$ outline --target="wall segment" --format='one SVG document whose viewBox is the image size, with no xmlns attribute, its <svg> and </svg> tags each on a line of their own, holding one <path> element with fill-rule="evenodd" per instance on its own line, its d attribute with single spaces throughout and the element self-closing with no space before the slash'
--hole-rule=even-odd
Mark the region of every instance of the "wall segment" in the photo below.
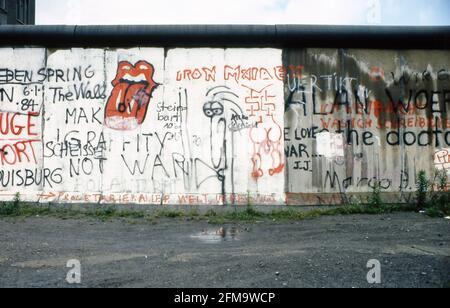
<svg viewBox="0 0 450 308">
<path fill-rule="evenodd" d="M 342 194 L 371 192 L 378 184 L 385 196 L 391 196 L 392 201 L 408 201 L 409 193 L 415 191 L 415 180 L 419 171 L 424 169 L 431 178 L 436 172 L 436 168 L 449 171 L 444 166 L 435 163 L 439 160 L 444 164 L 449 158 L 445 155 L 450 141 L 448 109 L 450 105 L 449 51 L 399 51 L 350 49 L 342 50 L 307 49 L 303 50 L 290 50 L 285 53 L 285 62 L 301 65 L 302 73 L 298 78 L 288 78 L 285 88 L 286 102 L 285 124 L 287 165 L 287 189 L 293 203 L 335 203 L 342 198 Z"/>
</svg>

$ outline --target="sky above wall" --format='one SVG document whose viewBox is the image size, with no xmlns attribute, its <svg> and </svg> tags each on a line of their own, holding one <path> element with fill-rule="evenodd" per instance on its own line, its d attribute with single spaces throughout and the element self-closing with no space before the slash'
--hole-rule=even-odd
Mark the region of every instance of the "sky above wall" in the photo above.
<svg viewBox="0 0 450 308">
<path fill-rule="evenodd" d="M 36 13 L 36 24 L 78 24 L 82 25 L 97 24 L 318 24 L 363 25 L 371 24 L 388 25 L 450 25 L 450 1 L 446 0 L 225 0 L 87 0 L 36 0 L 37 4 Z"/>
</svg>

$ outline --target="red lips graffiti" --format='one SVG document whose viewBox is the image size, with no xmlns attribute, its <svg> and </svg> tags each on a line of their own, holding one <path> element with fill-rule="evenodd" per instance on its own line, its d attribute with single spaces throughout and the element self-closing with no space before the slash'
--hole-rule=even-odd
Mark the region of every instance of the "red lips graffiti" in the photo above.
<svg viewBox="0 0 450 308">
<path fill-rule="evenodd" d="M 114 87 L 106 105 L 105 114 L 105 125 L 111 129 L 120 130 L 134 130 L 144 122 L 153 92 L 158 84 L 153 80 L 154 68 L 151 64 L 145 61 L 140 61 L 133 65 L 127 61 L 119 62 L 116 78 L 111 82 Z"/>
</svg>

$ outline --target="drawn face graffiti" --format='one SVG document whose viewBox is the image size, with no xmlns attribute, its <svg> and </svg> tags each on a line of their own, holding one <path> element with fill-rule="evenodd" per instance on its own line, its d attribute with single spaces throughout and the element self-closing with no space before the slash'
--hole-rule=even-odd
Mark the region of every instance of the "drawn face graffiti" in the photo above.
<svg viewBox="0 0 450 308">
<path fill-rule="evenodd" d="M 215 101 L 211 101 L 204 104 L 203 109 L 204 113 L 207 117 L 211 118 L 223 115 L 224 111 L 224 109 L 223 105 L 219 102 Z"/>
<path fill-rule="evenodd" d="M 140 61 L 133 65 L 127 61 L 119 62 L 116 78 L 111 82 L 114 87 L 106 105 L 105 114 L 105 125 L 111 129 L 120 130 L 134 130 L 144 122 L 153 92 L 157 86 L 156 82 L 153 80 L 154 68 L 151 64 L 145 61 Z"/>
</svg>

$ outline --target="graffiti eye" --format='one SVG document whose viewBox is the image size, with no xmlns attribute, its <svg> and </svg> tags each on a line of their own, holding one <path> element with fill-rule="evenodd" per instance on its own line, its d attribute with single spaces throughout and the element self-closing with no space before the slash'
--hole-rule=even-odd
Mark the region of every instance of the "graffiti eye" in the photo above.
<svg viewBox="0 0 450 308">
<path fill-rule="evenodd" d="M 215 116 L 222 115 L 224 111 L 223 105 L 219 102 L 215 102 L 217 101 L 213 102 L 212 102 L 210 107 Z"/>
<path fill-rule="evenodd" d="M 213 110 L 214 114 L 217 115 L 221 115 L 223 112 L 223 110 L 218 108 L 217 108 Z"/>
<path fill-rule="evenodd" d="M 213 111 L 209 109 L 205 109 L 207 110 L 204 110 L 205 115 L 209 117 L 213 116 Z"/>
</svg>

